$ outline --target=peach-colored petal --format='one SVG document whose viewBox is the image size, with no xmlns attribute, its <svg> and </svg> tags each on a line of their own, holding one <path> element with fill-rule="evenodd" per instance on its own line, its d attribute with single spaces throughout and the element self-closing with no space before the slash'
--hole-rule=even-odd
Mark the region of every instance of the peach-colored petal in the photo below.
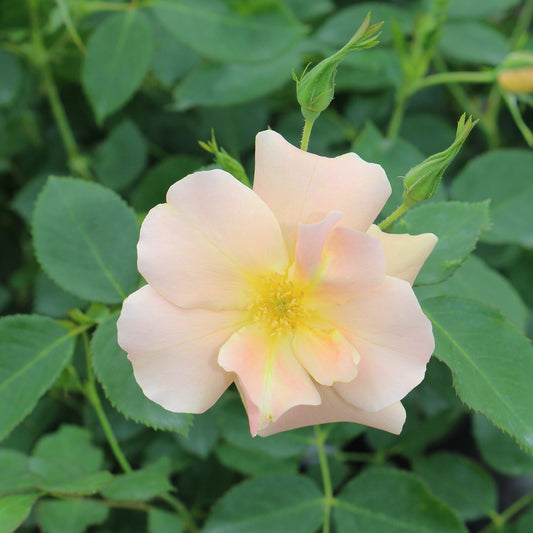
<svg viewBox="0 0 533 533">
<path fill-rule="evenodd" d="M 323 252 L 324 246 L 328 237 L 336 223 L 342 218 L 343 214 L 337 211 L 332 211 L 320 222 L 313 224 L 298 224 L 294 269 L 294 275 L 305 281 L 311 280 L 317 272 L 323 260 Z"/>
<path fill-rule="evenodd" d="M 294 335 L 292 346 L 297 359 L 315 381 L 323 385 L 331 385 L 335 382 L 347 382 L 353 380 L 357 374 L 357 364 L 359 360 L 359 355 L 353 346 L 347 342 L 343 335 L 338 330 L 323 331 L 313 328 L 301 327 Z"/>
<path fill-rule="evenodd" d="M 384 252 L 379 240 L 364 233 L 355 231 L 342 227 L 337 227 L 331 233 L 324 248 L 324 269 L 322 276 L 313 293 L 315 298 L 321 300 L 320 306 L 327 306 L 344 303 L 354 298 L 359 294 L 381 283 L 385 277 L 386 265 Z"/>
<path fill-rule="evenodd" d="M 430 233 L 417 235 L 403 234 L 391 234 L 381 231 L 378 226 L 372 224 L 367 233 L 377 238 L 381 241 L 385 253 L 387 265 L 387 275 L 402 279 L 407 281 L 412 285 L 421 268 L 435 246 L 438 240 L 434 234 Z"/>
<path fill-rule="evenodd" d="M 314 384 L 307 373 L 295 357 L 291 345 L 291 339 L 289 335 L 274 336 L 259 323 L 244 327 L 237 332 L 222 346 L 218 359 L 219 364 L 228 372 L 234 372 L 237 376 L 239 387 L 259 410 L 260 416 L 256 427 L 252 427 L 252 432 L 257 431 L 273 420 L 277 420 L 284 412 L 296 405 L 315 405 L 320 403 L 320 397 Z"/>
<path fill-rule="evenodd" d="M 217 363 L 218 354 L 221 346 L 242 323 L 245 313 L 240 311 L 216 311 L 179 308 L 164 299 L 149 286 L 144 286 L 126 299 L 117 325 L 119 344 L 126 351 L 133 366 L 135 377 L 147 397 L 171 411 L 177 412 L 200 413 L 212 406 L 233 380 L 233 376 L 224 371 Z"/>
<path fill-rule="evenodd" d="M 271 130 L 259 132 L 256 138 L 256 155 L 254 181 L 254 190 L 273 210 L 280 223 L 290 252 L 294 250 L 297 234 L 298 223 L 309 224 L 323 220 L 328 213 L 335 210 L 344 213 L 342 225 L 355 230 L 366 232 L 369 227 L 381 210 L 391 192 L 391 188 L 385 173 L 381 166 L 366 162 L 352 152 L 335 158 L 328 158 L 305 152 L 293 146 L 277 133 Z"/>
<path fill-rule="evenodd" d="M 283 271 L 287 266 L 288 260 L 279 225 L 270 209 L 255 193 L 224 171 L 213 170 L 196 173 L 185 177 L 170 188 L 167 195 L 168 204 L 160 205 L 151 210 L 142 225 L 138 251 L 138 269 L 152 287 L 167 299 L 182 307 L 199 307 L 217 309 L 232 309 L 245 307 L 251 296 L 247 293 L 247 276 L 251 273 L 259 273 L 267 271 Z"/>
<path fill-rule="evenodd" d="M 257 433 L 263 437 L 288 430 L 311 425 L 333 422 L 353 422 L 384 430 L 396 434 L 400 433 L 405 420 L 405 411 L 401 403 L 397 402 L 376 412 L 368 412 L 357 408 L 344 401 L 332 388 L 319 386 L 319 390 L 322 398 L 321 404 L 317 406 L 296 406 L 288 411 L 276 421 L 271 423 Z"/>
<path fill-rule="evenodd" d="M 423 380 L 427 363 L 433 352 L 434 342 L 431 323 L 423 313 L 410 285 L 405 281 L 387 276 L 382 284 L 346 304 L 331 308 L 325 312 L 332 324 L 339 328 L 350 343 L 354 345 L 360 355 L 357 377 L 349 383 L 337 383 L 333 386 L 347 401 L 360 408 L 370 411 L 377 411 L 400 400 Z"/>
</svg>

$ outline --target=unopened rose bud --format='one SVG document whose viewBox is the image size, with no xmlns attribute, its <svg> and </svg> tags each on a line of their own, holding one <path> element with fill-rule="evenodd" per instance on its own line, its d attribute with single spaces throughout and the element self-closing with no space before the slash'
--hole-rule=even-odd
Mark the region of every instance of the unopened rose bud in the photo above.
<svg viewBox="0 0 533 533">
<path fill-rule="evenodd" d="M 337 68 L 341 61 L 349 54 L 354 51 L 373 47 L 378 44 L 377 37 L 379 36 L 378 32 L 383 22 L 369 26 L 370 20 L 370 12 L 362 24 L 347 44 L 335 53 L 322 61 L 308 72 L 304 72 L 300 80 L 293 74 L 297 87 L 297 99 L 301 106 L 302 114 L 306 120 L 315 120 L 321 112 L 326 109 L 334 98 L 335 79 Z"/>
<path fill-rule="evenodd" d="M 222 148 L 218 147 L 215 139 L 214 132 L 212 132 L 212 140 L 205 142 L 199 141 L 200 146 L 205 150 L 214 155 L 216 164 L 224 170 L 232 175 L 243 184 L 250 186 L 250 182 L 242 165 L 239 161 L 231 156 Z"/>
<path fill-rule="evenodd" d="M 498 82 L 502 88 L 513 93 L 526 93 L 533 92 L 533 52 L 528 51 L 512 52 L 504 61 L 499 68 L 498 77 Z"/>
<path fill-rule="evenodd" d="M 457 154 L 471 131 L 478 121 L 473 121 L 471 115 L 466 121 L 466 114 L 463 114 L 458 123 L 455 141 L 444 151 L 431 156 L 418 165 L 410 169 L 403 181 L 404 190 L 403 197 L 403 203 L 409 207 L 420 201 L 429 199 L 434 195 L 445 171 Z"/>
</svg>

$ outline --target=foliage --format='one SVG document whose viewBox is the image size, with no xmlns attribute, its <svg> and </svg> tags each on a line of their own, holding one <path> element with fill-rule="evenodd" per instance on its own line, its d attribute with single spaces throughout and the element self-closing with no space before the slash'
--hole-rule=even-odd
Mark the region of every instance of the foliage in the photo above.
<svg viewBox="0 0 533 533">
<path fill-rule="evenodd" d="M 346 0 L 4 0 L 0 4 L 0 313 L 0 453 L 0 531 L 43 532 L 240 532 L 269 533 L 378 531 L 530 531 L 533 495 L 523 490 L 522 478 L 533 474 L 532 326 L 533 212 L 532 95 L 497 84 L 505 58 L 513 51 L 533 52 L 532 0 L 451 0 L 350 2 Z M 140 285 L 135 253 L 140 221 L 173 182 L 214 162 L 233 165 L 244 183 L 252 175 L 254 134 L 270 126 L 296 145 L 303 129 L 292 71 L 301 82 L 306 64 L 316 65 L 346 44 L 370 11 L 373 25 L 383 21 L 378 47 L 358 50 L 335 65 L 326 85 L 334 99 L 314 125 L 309 151 L 332 157 L 352 150 L 385 168 L 394 191 L 382 214 L 393 223 L 402 200 L 402 178 L 415 166 L 452 144 L 458 117 L 465 111 L 480 121 L 446 173 L 434 197 L 408 211 L 391 226 L 396 233 L 435 232 L 441 240 L 417 279 L 416 293 L 435 330 L 436 350 L 425 380 L 405 401 L 408 422 L 398 437 L 343 422 L 252 439 L 236 391 L 230 389 L 216 406 L 203 415 L 171 414 L 144 397 L 116 340 L 116 319 L 123 299 Z M 523 492 L 512 498 L 503 492 L 509 484 Z"/>
</svg>

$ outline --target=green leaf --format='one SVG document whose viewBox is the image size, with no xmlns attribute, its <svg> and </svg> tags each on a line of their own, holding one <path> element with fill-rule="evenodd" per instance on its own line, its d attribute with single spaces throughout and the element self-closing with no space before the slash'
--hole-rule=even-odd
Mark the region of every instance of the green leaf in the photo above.
<svg viewBox="0 0 533 533">
<path fill-rule="evenodd" d="M 174 513 L 157 509 L 151 509 L 148 514 L 148 533 L 181 533 L 183 530 L 183 521 Z"/>
<path fill-rule="evenodd" d="M 67 292 L 60 287 L 45 274 L 40 272 L 36 278 L 35 285 L 33 303 L 33 313 L 46 315 L 55 318 L 65 318 L 69 310 L 77 308 L 86 308 L 89 304 L 84 300 L 78 298 Z"/>
<path fill-rule="evenodd" d="M 497 512 L 497 489 L 494 481 L 490 474 L 475 462 L 460 455 L 446 452 L 440 452 L 424 458 L 414 459 L 414 470 L 428 485 L 433 495 L 442 500 L 452 507 L 463 520 L 474 520 L 483 518 Z"/>
<path fill-rule="evenodd" d="M 473 418 L 473 433 L 477 447 L 480 452 L 483 459 L 490 467 L 498 472 L 511 476 L 533 476 L 533 454 L 523 451 L 516 442 L 508 435 L 497 428 L 482 415 L 476 414 Z"/>
<path fill-rule="evenodd" d="M 392 39 L 391 27 L 393 22 L 397 23 L 405 34 L 411 33 L 413 26 L 413 17 L 409 11 L 393 5 L 380 2 L 365 2 L 336 11 L 335 15 L 332 15 L 318 31 L 316 35 L 318 39 L 327 43 L 336 48 L 345 44 L 352 36 L 369 12 L 371 13 L 371 24 L 384 22 L 379 39 L 382 44 L 389 43 Z M 361 53 L 365 54 L 368 52 L 364 51 Z"/>
<path fill-rule="evenodd" d="M 87 53 L 82 72 L 82 83 L 98 122 L 102 122 L 105 117 L 122 107 L 133 95 L 140 85 L 150 65 L 153 48 L 153 37 L 150 25 L 145 15 L 139 10 L 129 10 L 122 13 L 117 13 L 105 19 L 91 36 L 87 44 Z"/>
<path fill-rule="evenodd" d="M 405 118 L 402 124 L 400 132 L 402 138 L 403 138 L 421 150 L 424 155 L 428 157 L 433 154 L 440 152 L 450 144 L 450 140 L 455 138 L 456 128 L 446 119 L 441 115 L 425 112 L 410 112 Z M 431 135 L 426 134 L 431 130 Z"/>
<path fill-rule="evenodd" d="M 1 48 L 0 49 L 0 72 L 2 73 L 0 79 L 0 107 L 6 107 L 12 104 L 16 97 L 20 87 L 22 79 L 22 72 L 20 64 L 16 56 Z"/>
<path fill-rule="evenodd" d="M 195 415 L 188 431 L 187 435 L 179 434 L 176 437 L 182 448 L 192 455 L 194 455 L 202 459 L 206 459 L 214 449 L 220 437 L 220 432 L 216 424 L 214 415 L 211 410 L 201 414 Z"/>
<path fill-rule="evenodd" d="M 298 53 L 293 47 L 291 50 L 270 60 L 255 64 L 223 63 L 217 63 L 203 62 L 190 72 L 177 87 L 173 94 L 176 102 L 175 106 L 176 110 L 184 110 L 196 106 L 227 106 L 247 102 L 268 94 L 286 84 L 290 81 L 291 69 L 297 67 L 299 63 Z"/>
<path fill-rule="evenodd" d="M 223 438 L 229 443 L 244 450 L 263 452 L 280 460 L 299 455 L 309 446 L 309 428 L 298 429 L 273 435 L 266 438 L 251 438 L 248 419 L 240 398 L 234 395 L 226 394 L 212 409 L 215 415 Z"/>
<path fill-rule="evenodd" d="M 435 354 L 451 368 L 454 376 L 454 385 L 459 396 L 469 407 L 484 414 L 495 424 L 516 438 L 520 444 L 529 450 L 533 450 L 533 390 L 530 383 L 533 372 L 533 349 L 530 342 L 523 336 L 495 309 L 483 303 L 463 298 L 440 297 L 427 300 L 421 303 L 425 313 L 432 320 L 436 343 Z"/>
<path fill-rule="evenodd" d="M 6 496 L 0 498 L 0 533 L 9 533 L 13 532 L 25 521 L 29 514 L 33 505 L 40 495 L 32 492 L 28 494 L 22 494 Z"/>
<path fill-rule="evenodd" d="M 492 225 L 491 229 L 483 234 L 482 240 L 490 243 L 501 244 L 507 243 L 517 244 L 527 247 L 533 247 L 533 224 L 531 224 L 531 205 L 533 205 L 533 181 L 531 177 L 531 168 L 533 168 L 533 154 L 530 150 L 502 149 L 488 152 L 479 156 L 468 163 L 457 176 L 452 185 L 452 196 L 456 199 L 470 201 L 476 201 L 491 198 L 490 212 Z"/>
<path fill-rule="evenodd" d="M 253 476 L 269 474 L 298 473 L 299 462 L 294 458 L 290 458 L 282 460 L 275 458 L 263 451 L 257 450 L 251 450 L 234 446 L 226 442 L 222 442 L 216 448 L 215 453 L 217 458 L 220 463 L 230 469 L 241 473 L 245 475 Z"/>
<path fill-rule="evenodd" d="M 103 184 L 116 190 L 122 190 L 132 183 L 141 173 L 147 162 L 147 143 L 135 123 L 130 120 L 125 120 L 112 130 L 104 142 L 99 145 L 95 152 L 94 159 L 94 166 L 96 174 Z"/>
<path fill-rule="evenodd" d="M 93 337 L 91 344 L 91 352 L 92 360 L 96 374 L 111 404 L 126 417 L 157 429 L 165 429 L 185 433 L 192 419 L 191 415 L 169 412 L 144 396 L 140 387 L 135 380 L 130 362 L 127 359 L 127 354 L 118 346 L 116 325 L 117 315 L 113 315 L 99 325 Z"/>
<path fill-rule="evenodd" d="M 437 296 L 461 296 L 482 301 L 499 309 L 502 314 L 521 331 L 524 333 L 527 319 L 527 308 L 517 291 L 505 277 L 489 267 L 480 259 L 472 254 L 459 269 L 447 280 L 436 285 L 422 286 L 414 288 L 419 301 Z"/>
<path fill-rule="evenodd" d="M 175 38 L 205 57 L 222 62 L 239 62 L 250 63 L 267 61 L 280 54 L 302 37 L 305 29 L 284 6 L 281 2 L 275 1 L 244 5 L 240 10 L 237 3 L 220 0 L 154 0 L 150 7 L 162 23 Z"/>
<path fill-rule="evenodd" d="M 7 436 L 10 432 L 35 406 L 39 398 L 47 391 L 57 378 L 72 355 L 74 347 L 73 337 L 65 328 L 49 318 L 32 315 L 8 316 L 0 320 L 0 405 L 11 407 L 0 409 L 0 440 Z"/>
<path fill-rule="evenodd" d="M 172 490 L 173 488 L 166 476 L 155 470 L 149 467 L 144 469 L 116 476 L 111 484 L 102 490 L 102 495 L 106 498 L 117 501 L 146 501 Z"/>
<path fill-rule="evenodd" d="M 136 264 L 136 245 L 138 238 L 138 223 L 134 211 L 126 205 L 120 197 L 110 190 L 98 184 L 69 178 L 51 177 L 40 196 L 34 213 L 33 224 L 34 245 L 38 260 L 51 278 L 62 287 L 80 298 L 107 303 L 119 303 L 136 288 L 138 279 Z"/>
<path fill-rule="evenodd" d="M 199 61 L 199 56 L 193 51 L 179 42 L 163 25 L 158 19 L 152 17 L 150 21 L 152 25 L 154 38 L 154 52 L 152 62 L 152 69 L 154 74 L 165 87 L 169 88 Z"/>
<path fill-rule="evenodd" d="M 43 501 L 38 505 L 36 515 L 37 521 L 42 529 L 43 533 L 84 533 L 90 525 L 96 525 L 104 523 L 107 518 L 109 511 L 106 505 L 97 501 L 89 500 L 57 500 L 53 501 Z"/>
<path fill-rule="evenodd" d="M 463 63 L 471 63 L 477 65 L 490 65 L 496 66 L 500 64 L 510 52 L 510 48 L 504 35 L 495 29 L 481 22 L 473 21 L 456 21 L 446 23 L 443 27 L 442 36 L 439 44 L 439 48 L 443 55 L 448 59 Z"/>
<path fill-rule="evenodd" d="M 199 158 L 186 155 L 178 155 L 165 158 L 152 168 L 142 180 L 132 195 L 132 205 L 139 211 L 147 211 L 156 205 L 165 202 L 166 193 L 170 186 L 180 179 L 200 168 L 203 163 Z"/>
<path fill-rule="evenodd" d="M 323 511 L 322 495 L 314 483 L 307 478 L 297 475 L 279 475 L 262 477 L 243 482 L 232 489 L 215 505 L 204 528 L 203 533 L 276 533 L 284 532 L 314 533 L 321 523 Z"/>
<path fill-rule="evenodd" d="M 63 425 L 59 430 L 40 439 L 35 448 L 29 464 L 30 471 L 35 475 L 36 487 L 52 492 L 91 494 L 108 485 L 112 480 L 111 473 L 104 471 L 99 471 L 103 462 L 103 452 L 91 443 L 91 435 L 89 431 L 77 426 Z"/>
<path fill-rule="evenodd" d="M 289 6 L 297 16 L 301 20 L 305 21 L 314 19 L 329 13 L 334 10 L 335 6 L 332 0 L 285 0 Z"/>
<path fill-rule="evenodd" d="M 522 1 L 520 0 L 484 0 L 480 2 L 473 1 L 467 2 L 463 0 L 450 0 L 448 12 L 448 16 L 450 19 L 455 18 L 484 18 L 488 16 L 497 14 L 516 6 Z"/>
<path fill-rule="evenodd" d="M 0 449 L 0 497 L 12 493 L 26 490 L 35 486 L 35 480 L 33 475 L 29 470 L 29 457 L 19 451 L 8 449 Z"/>
<path fill-rule="evenodd" d="M 21 188 L 18 191 L 10 202 L 10 207 L 20 216 L 24 219 L 26 223 L 31 224 L 32 217 L 36 201 L 47 180 L 47 176 L 36 176 L 30 180 Z"/>
<path fill-rule="evenodd" d="M 397 53 L 392 49 L 376 47 L 378 48 L 366 50 L 361 53 L 350 54 L 342 63 L 336 76 L 335 83 L 335 88 L 336 92 L 348 91 L 371 91 L 396 86 L 400 84 L 402 77 L 401 67 Z"/>
<path fill-rule="evenodd" d="M 338 533 L 352 533 L 356 531 L 378 533 L 414 532 L 465 533 L 467 529 L 450 508 L 430 494 L 426 487 L 417 476 L 410 473 L 396 470 L 373 468 L 356 477 L 338 495 L 337 504 L 333 510 L 334 519 L 337 525 Z"/>
<path fill-rule="evenodd" d="M 416 279 L 416 285 L 423 285 L 437 283 L 450 277 L 464 262 L 474 248 L 481 231 L 489 227 L 489 207 L 488 202 L 476 203 L 440 202 L 438 203 L 428 203 L 412 209 L 395 225 L 395 233 L 407 233 L 411 234 L 434 233 L 439 239 L 437 244 L 422 268 Z"/>
</svg>

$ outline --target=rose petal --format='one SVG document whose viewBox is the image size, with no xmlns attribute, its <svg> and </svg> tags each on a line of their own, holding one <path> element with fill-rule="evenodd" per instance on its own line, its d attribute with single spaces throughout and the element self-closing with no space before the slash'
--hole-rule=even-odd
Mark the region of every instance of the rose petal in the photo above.
<svg viewBox="0 0 533 533">
<path fill-rule="evenodd" d="M 296 406 L 288 411 L 276 421 L 271 423 L 257 433 L 263 437 L 288 430 L 318 424 L 333 422 L 353 422 L 380 429 L 396 434 L 401 432 L 406 417 L 404 408 L 400 402 L 395 403 L 379 411 L 369 412 L 359 409 L 349 404 L 340 397 L 332 388 L 319 386 L 319 390 L 322 400 L 321 404 L 317 406 Z"/>
<path fill-rule="evenodd" d="M 353 380 L 357 374 L 357 364 L 359 360 L 359 355 L 353 346 L 349 344 L 339 331 L 335 330 L 328 331 L 306 328 L 301 328 L 295 333 L 292 343 L 293 349 L 297 359 L 315 381 L 323 385 L 331 385 L 335 382 L 347 382 Z"/>
<path fill-rule="evenodd" d="M 294 250 L 296 240 L 298 223 L 308 224 L 317 222 L 324 219 L 328 213 L 335 210 L 344 213 L 342 225 L 355 230 L 365 232 L 379 213 L 391 192 L 391 188 L 384 171 L 379 165 L 367 163 L 354 153 L 350 153 L 334 158 L 328 158 L 305 152 L 293 146 L 277 133 L 271 130 L 259 132 L 256 138 L 256 156 L 254 180 L 254 190 L 270 207 L 274 212 L 281 225 L 289 250 Z"/>
<path fill-rule="evenodd" d="M 322 262 L 323 258 L 323 252 L 326 241 L 336 223 L 342 218 L 343 214 L 337 211 L 332 211 L 320 222 L 313 224 L 298 224 L 296 247 L 294 269 L 294 275 L 306 282 L 310 280 L 314 277 Z"/>
<path fill-rule="evenodd" d="M 356 299 L 326 311 L 329 320 L 337 326 L 350 343 L 354 345 L 360 355 L 357 377 L 349 383 L 337 383 L 332 386 L 350 403 L 360 408 L 370 411 L 377 411 L 400 400 L 422 381 L 427 363 L 433 352 L 434 342 L 431 323 L 423 313 L 410 285 L 405 281 L 387 276 L 383 284 L 361 295 Z"/>
<path fill-rule="evenodd" d="M 387 275 L 402 279 L 407 281 L 412 285 L 419 271 L 437 243 L 438 239 L 434 234 L 430 233 L 417 235 L 403 234 L 391 234 L 381 231 L 378 226 L 372 225 L 367 232 L 371 236 L 378 238 L 381 242 L 385 253 L 387 266 Z"/>
<path fill-rule="evenodd" d="M 212 170 L 189 175 L 172 186 L 167 193 L 168 204 L 157 206 L 150 211 L 142 225 L 138 251 L 138 268 L 145 279 L 165 298 L 182 307 L 197 307 L 217 309 L 230 309 L 243 308 L 251 298 L 247 291 L 248 275 L 269 271 L 283 271 L 288 265 L 287 254 L 278 223 L 269 208 L 255 193 L 224 171 Z"/>
<path fill-rule="evenodd" d="M 221 348 L 218 360 L 219 364 L 228 372 L 233 372 L 237 375 L 239 386 L 259 410 L 260 416 L 255 431 L 259 430 L 271 421 L 276 420 L 286 411 L 296 405 L 315 405 L 320 403 L 320 397 L 311 379 L 293 354 L 290 335 L 271 335 L 267 329 L 258 323 L 240 329 Z"/>
<path fill-rule="evenodd" d="M 189 309 L 182 309 L 165 300 L 149 286 L 144 286 L 126 299 L 117 325 L 119 345 L 127 352 L 132 364 L 136 379 L 147 397 L 171 411 L 177 412 L 200 413 L 212 406 L 233 380 L 233 376 L 224 371 L 216 362 L 221 345 L 242 325 L 245 313 L 240 311 L 217 311 Z"/>
<path fill-rule="evenodd" d="M 344 303 L 356 297 L 362 292 L 379 284 L 384 280 L 386 267 L 385 256 L 383 249 L 379 240 L 364 233 L 355 231 L 342 227 L 337 227 L 331 233 L 325 245 L 323 254 L 325 266 L 322 277 L 317 285 L 313 290 L 314 297 L 320 301 L 318 306 L 329 306 Z"/>
</svg>

